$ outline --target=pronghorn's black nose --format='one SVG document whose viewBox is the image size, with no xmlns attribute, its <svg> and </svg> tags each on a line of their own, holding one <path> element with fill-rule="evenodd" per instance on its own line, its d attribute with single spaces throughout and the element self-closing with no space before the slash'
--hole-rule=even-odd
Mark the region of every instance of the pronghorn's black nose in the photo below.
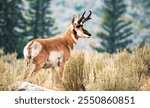
<svg viewBox="0 0 150 108">
<path fill-rule="evenodd" d="M 90 32 L 88 35 L 91 36 Z"/>
<path fill-rule="evenodd" d="M 87 30 L 83 29 L 84 34 L 85 34 L 91 37 L 91 35 Z"/>
<path fill-rule="evenodd" d="M 89 34 L 88 37 L 89 39 L 91 36 L 91 34 Z"/>
<path fill-rule="evenodd" d="M 90 38 L 91 36 L 92 35 L 88 32 L 84 33 L 89 36 Z"/>
</svg>

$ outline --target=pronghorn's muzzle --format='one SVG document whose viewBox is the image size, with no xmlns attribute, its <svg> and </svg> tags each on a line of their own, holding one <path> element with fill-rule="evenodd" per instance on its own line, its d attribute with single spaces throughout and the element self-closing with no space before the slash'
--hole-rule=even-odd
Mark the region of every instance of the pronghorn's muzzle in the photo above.
<svg viewBox="0 0 150 108">
<path fill-rule="evenodd" d="M 83 28 L 83 33 L 89 36 L 88 38 L 92 37 L 91 36 L 91 35 L 88 31 Z"/>
</svg>

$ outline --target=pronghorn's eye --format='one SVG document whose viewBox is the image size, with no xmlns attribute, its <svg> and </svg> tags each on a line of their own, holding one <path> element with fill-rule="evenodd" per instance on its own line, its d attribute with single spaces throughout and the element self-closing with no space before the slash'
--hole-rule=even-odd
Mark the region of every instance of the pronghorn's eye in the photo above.
<svg viewBox="0 0 150 108">
<path fill-rule="evenodd" d="M 83 26 L 84 25 L 77 25 L 76 28 L 79 28 Z"/>
<path fill-rule="evenodd" d="M 77 25 L 76 28 L 80 28 L 80 25 Z"/>
</svg>

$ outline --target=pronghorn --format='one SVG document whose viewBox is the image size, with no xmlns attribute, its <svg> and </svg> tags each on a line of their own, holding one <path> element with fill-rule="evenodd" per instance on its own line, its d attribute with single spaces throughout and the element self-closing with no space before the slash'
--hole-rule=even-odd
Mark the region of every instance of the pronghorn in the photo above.
<svg viewBox="0 0 150 108">
<path fill-rule="evenodd" d="M 91 19 L 90 17 L 92 13 L 89 9 L 89 15 L 85 18 L 84 16 L 86 12 L 86 11 L 83 13 L 81 17 L 80 18 L 80 14 L 78 17 L 73 16 L 72 21 L 72 22 L 68 27 L 64 35 L 60 37 L 54 37 L 46 39 L 40 39 L 42 38 L 32 40 L 24 47 L 24 51 L 23 51 L 25 59 L 29 62 L 30 61 L 32 61 L 33 64 L 35 64 L 35 68 L 31 74 L 29 75 L 32 76 L 38 71 L 42 68 L 50 68 L 59 67 L 60 69 L 60 75 L 62 83 L 64 80 L 64 66 L 65 62 L 69 59 L 70 55 L 70 54 L 79 38 L 90 38 L 91 36 L 91 35 L 85 28 L 84 30 L 83 24 L 87 21 Z"/>
</svg>

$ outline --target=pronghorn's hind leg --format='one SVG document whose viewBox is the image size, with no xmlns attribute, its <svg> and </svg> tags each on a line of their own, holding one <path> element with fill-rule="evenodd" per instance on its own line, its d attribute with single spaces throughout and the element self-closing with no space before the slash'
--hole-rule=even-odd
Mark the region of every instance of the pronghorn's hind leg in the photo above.
<svg viewBox="0 0 150 108">
<path fill-rule="evenodd" d="M 28 67 L 30 63 L 30 60 L 26 60 L 26 63 Z"/>
<path fill-rule="evenodd" d="M 27 78 L 29 74 L 30 61 L 30 59 L 26 59 L 26 70 L 23 78 L 26 79 L 27 79 Z"/>
<path fill-rule="evenodd" d="M 36 59 L 35 57 L 33 61 L 35 65 L 35 67 L 31 74 L 30 73 L 29 77 L 33 77 L 43 66 L 44 64 L 45 58 L 41 58 L 42 55 L 37 56 Z M 40 59 L 39 60 L 39 58 L 40 58 Z"/>
<path fill-rule="evenodd" d="M 34 69 L 30 75 L 29 77 L 33 77 L 42 67 L 44 65 L 40 64 L 35 64 L 35 68 Z"/>
<path fill-rule="evenodd" d="M 59 71 L 57 71 L 59 75 L 59 79 L 56 81 L 58 81 L 56 86 L 53 86 L 58 90 L 64 90 L 64 63 L 60 63 L 62 64 L 58 67 Z M 53 80 L 53 77 L 52 78 Z M 55 81 L 55 80 L 54 79 L 54 81 Z"/>
</svg>

